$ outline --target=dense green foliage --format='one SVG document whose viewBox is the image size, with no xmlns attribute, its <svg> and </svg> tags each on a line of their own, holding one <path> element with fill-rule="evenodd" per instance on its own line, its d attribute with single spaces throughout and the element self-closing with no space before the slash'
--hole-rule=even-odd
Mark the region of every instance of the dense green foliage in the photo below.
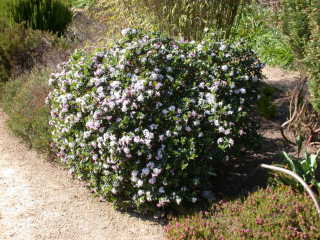
<svg viewBox="0 0 320 240">
<path fill-rule="evenodd" d="M 310 77 L 309 88 L 311 95 L 311 101 L 316 111 L 320 112 L 320 37 L 320 0 L 283 0 L 282 3 L 281 13 L 282 27 L 283 31 L 288 37 L 289 46 L 295 54 L 295 62 L 297 63 L 299 70 L 307 73 Z"/>
<path fill-rule="evenodd" d="M 148 12 L 153 14 L 155 18 L 154 21 L 158 26 L 159 30 L 167 32 L 174 36 L 180 35 L 188 39 L 200 40 L 203 36 L 203 30 L 206 28 L 213 28 L 217 30 L 224 30 L 228 35 L 235 20 L 242 1 L 240 0 L 184 0 L 168 1 L 147 0 L 143 1 L 134 1 L 136 5 Z"/>
<path fill-rule="evenodd" d="M 52 75 L 51 82 L 53 89 L 49 96 L 51 111 L 53 140 L 59 153 L 59 157 L 80 177 L 88 181 L 103 196 L 123 207 L 137 208 L 141 211 L 154 211 L 198 202 L 202 191 L 211 189 L 217 167 L 221 167 L 222 162 L 245 146 L 249 148 L 256 139 L 257 122 L 254 114 L 262 66 L 253 52 L 239 44 L 229 44 L 215 41 L 214 34 L 208 33 L 205 39 L 199 43 L 179 41 L 156 34 L 145 35 L 134 29 L 124 29 L 124 38 L 111 49 L 96 53 L 93 57 L 77 51 L 60 72 Z"/>
<path fill-rule="evenodd" d="M 274 188 L 272 187 L 265 188 L 253 193 L 245 199 L 241 200 L 227 201 L 223 201 L 213 206 L 212 210 L 202 213 L 198 213 L 188 217 L 173 219 L 166 229 L 168 239 L 173 240 L 201 240 L 211 239 L 214 240 L 233 240 L 250 239 L 254 240 L 263 239 L 285 239 L 289 240 L 304 239 L 320 239 L 320 222 L 319 217 L 309 196 L 295 193 L 290 187 L 284 186 L 278 186 Z"/>
<path fill-rule="evenodd" d="M 9 126 L 14 133 L 21 137 L 31 146 L 36 149 L 43 151 L 48 151 L 50 139 L 48 119 L 50 115 L 48 108 L 45 104 L 45 99 L 49 91 L 48 87 L 49 69 L 44 69 L 42 70 L 34 70 L 30 73 L 24 74 L 13 81 L 7 82 L 3 89 L 0 101 L 2 109 L 9 115 L 8 124 Z"/>
<path fill-rule="evenodd" d="M 17 23 L 24 23 L 28 27 L 33 29 L 44 30 L 52 32 L 61 35 L 65 30 L 67 26 L 72 20 L 72 13 L 69 8 L 69 5 L 63 0 L 13 0 L 9 6 L 9 15 L 12 20 Z"/>
<path fill-rule="evenodd" d="M 270 65 L 275 65 L 283 67 L 288 67 L 293 63 L 294 55 L 291 49 L 288 45 L 285 37 L 278 27 L 276 22 L 277 14 L 269 7 L 258 4 L 253 1 L 250 5 L 245 5 L 237 17 L 236 22 L 231 31 L 230 37 L 235 40 L 243 39 L 250 47 L 256 51 L 262 61 Z"/>
</svg>

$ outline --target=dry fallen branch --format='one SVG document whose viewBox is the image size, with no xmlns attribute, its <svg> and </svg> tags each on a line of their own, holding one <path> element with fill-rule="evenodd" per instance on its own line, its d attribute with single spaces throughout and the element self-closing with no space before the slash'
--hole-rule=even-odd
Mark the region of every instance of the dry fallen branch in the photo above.
<svg viewBox="0 0 320 240">
<path fill-rule="evenodd" d="M 289 119 L 281 125 L 280 130 L 282 136 L 285 141 L 292 145 L 296 145 L 295 141 L 294 139 L 299 136 L 303 136 L 307 139 L 306 144 L 313 145 L 319 139 L 320 127 L 320 123 L 319 121 L 320 117 L 318 113 L 314 111 L 310 103 L 308 98 L 307 85 L 307 77 L 301 76 L 299 81 L 294 89 L 291 93 L 289 105 Z"/>
</svg>

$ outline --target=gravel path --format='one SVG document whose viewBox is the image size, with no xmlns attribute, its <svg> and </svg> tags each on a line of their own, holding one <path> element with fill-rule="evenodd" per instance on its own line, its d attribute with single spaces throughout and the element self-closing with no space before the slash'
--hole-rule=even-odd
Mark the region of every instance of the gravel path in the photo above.
<svg viewBox="0 0 320 240">
<path fill-rule="evenodd" d="M 160 225 L 155 223 L 115 211 L 110 203 L 100 202 L 91 195 L 79 182 L 72 179 L 65 170 L 48 162 L 34 151 L 28 149 L 15 137 L 11 135 L 5 124 L 5 114 L 0 111 L 0 240 L 105 240 L 157 240 L 164 239 L 163 231 Z"/>
</svg>

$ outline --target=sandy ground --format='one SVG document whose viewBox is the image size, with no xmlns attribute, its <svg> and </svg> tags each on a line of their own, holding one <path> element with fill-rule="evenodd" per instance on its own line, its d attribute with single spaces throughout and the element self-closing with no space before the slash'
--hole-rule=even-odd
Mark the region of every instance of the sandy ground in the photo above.
<svg viewBox="0 0 320 240">
<path fill-rule="evenodd" d="M 35 152 L 26 148 L 17 138 L 11 135 L 5 124 L 5 114 L 0 111 L 0 240 L 114 240 L 157 240 L 164 239 L 162 228 L 159 224 L 115 211 L 110 203 L 100 202 L 90 194 L 78 181 L 74 180 L 65 170 L 53 165 Z"/>
<path fill-rule="evenodd" d="M 263 70 L 263 74 L 264 74 L 266 78 L 265 81 L 282 90 L 286 91 L 294 88 L 296 83 L 299 79 L 299 75 L 300 76 L 298 72 L 288 71 L 278 68 L 266 66 Z"/>
</svg>

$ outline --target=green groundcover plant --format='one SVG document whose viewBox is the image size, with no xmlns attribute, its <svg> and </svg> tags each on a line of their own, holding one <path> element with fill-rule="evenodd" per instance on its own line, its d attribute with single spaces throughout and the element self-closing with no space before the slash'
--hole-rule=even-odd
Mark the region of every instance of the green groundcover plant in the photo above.
<svg viewBox="0 0 320 240">
<path fill-rule="evenodd" d="M 224 161 L 248 144 L 255 141 L 257 126 L 255 119 L 255 105 L 262 76 L 261 70 L 263 66 L 252 51 L 240 44 L 230 44 L 215 41 L 214 34 L 208 33 L 202 42 L 178 41 L 155 33 L 149 34 L 133 29 L 126 29 L 122 31 L 124 37 L 111 48 L 98 51 L 91 55 L 77 50 L 67 63 L 61 65 L 61 71 L 52 75 L 50 79 L 51 90 L 47 100 L 50 105 L 53 142 L 59 156 L 79 178 L 86 180 L 103 197 L 121 207 L 135 208 L 141 211 L 156 211 L 179 206 L 191 205 L 201 200 L 202 191 L 211 189 L 217 167 Z"/>
<path fill-rule="evenodd" d="M 304 239 L 311 240 L 320 239 L 320 227 L 319 229 L 320 220 L 312 201 L 307 194 L 301 194 L 294 192 L 292 188 L 284 185 L 280 185 L 275 187 L 270 186 L 265 189 L 261 189 L 242 200 L 222 201 L 214 205 L 210 211 L 197 213 L 193 215 L 172 219 L 165 229 L 167 237 L 170 240 L 231 240 L 240 240 L 244 239 L 257 240 L 263 239 L 300 240 Z"/>
</svg>

